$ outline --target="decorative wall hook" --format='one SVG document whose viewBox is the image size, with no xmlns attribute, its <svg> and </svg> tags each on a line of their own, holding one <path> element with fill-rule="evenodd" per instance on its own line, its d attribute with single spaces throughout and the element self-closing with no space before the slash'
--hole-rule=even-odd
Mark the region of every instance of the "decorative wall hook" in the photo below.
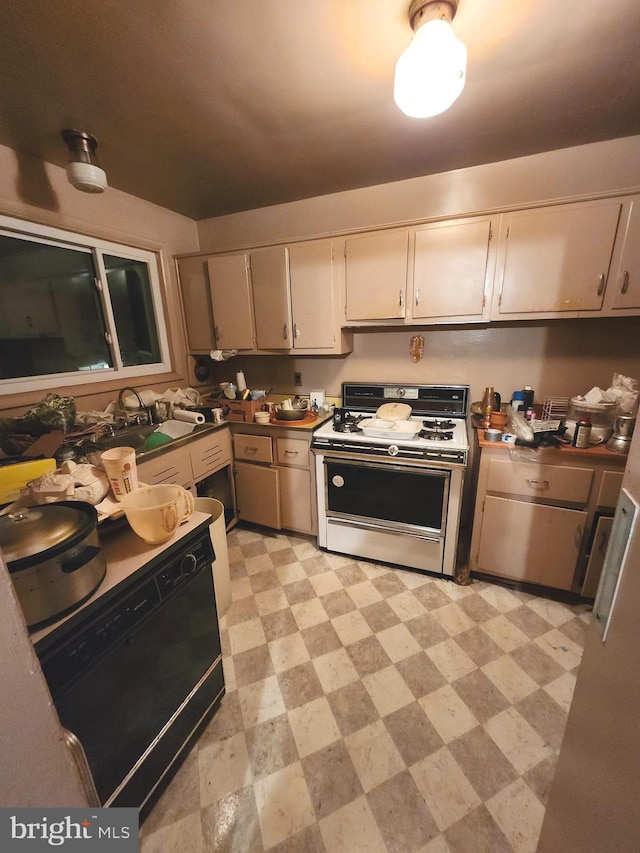
<svg viewBox="0 0 640 853">
<path fill-rule="evenodd" d="M 411 337 L 409 351 L 413 362 L 416 363 L 420 360 L 424 353 L 424 337 L 421 335 L 416 335 Z"/>
</svg>

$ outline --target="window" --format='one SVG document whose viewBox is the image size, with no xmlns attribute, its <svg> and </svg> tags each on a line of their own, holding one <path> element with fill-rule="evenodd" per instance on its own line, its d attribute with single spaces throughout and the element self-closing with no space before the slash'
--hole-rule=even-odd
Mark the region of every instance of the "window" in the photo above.
<svg viewBox="0 0 640 853">
<path fill-rule="evenodd" d="M 0 216 L 0 391 L 8 392 L 51 388 L 69 383 L 96 381 L 100 379 L 170 371 L 166 333 L 162 313 L 157 257 L 152 253 L 34 225 L 28 234 L 23 223 Z"/>
</svg>

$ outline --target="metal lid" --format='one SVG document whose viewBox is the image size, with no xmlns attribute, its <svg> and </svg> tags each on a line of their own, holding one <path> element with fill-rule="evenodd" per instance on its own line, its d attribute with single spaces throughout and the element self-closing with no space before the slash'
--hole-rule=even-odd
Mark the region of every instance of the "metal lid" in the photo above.
<svg viewBox="0 0 640 853">
<path fill-rule="evenodd" d="M 11 572 L 34 562 L 28 558 L 38 555 L 41 559 L 45 559 L 73 545 L 75 540 L 85 537 L 96 522 L 96 512 L 91 505 L 81 502 L 61 502 L 51 504 L 19 509 L 0 517 L 0 548 Z M 10 565 L 19 560 L 20 565 Z"/>
</svg>

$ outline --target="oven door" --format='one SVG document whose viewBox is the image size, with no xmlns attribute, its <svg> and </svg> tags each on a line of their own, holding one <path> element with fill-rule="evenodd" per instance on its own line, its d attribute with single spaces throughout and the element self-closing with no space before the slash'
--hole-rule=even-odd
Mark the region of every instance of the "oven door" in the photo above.
<svg viewBox="0 0 640 853">
<path fill-rule="evenodd" d="M 335 460 L 325 457 L 325 496 L 327 517 L 362 523 L 407 534 L 440 539 L 444 532 L 450 472 L 422 467 L 412 467 L 393 464 Z"/>
</svg>

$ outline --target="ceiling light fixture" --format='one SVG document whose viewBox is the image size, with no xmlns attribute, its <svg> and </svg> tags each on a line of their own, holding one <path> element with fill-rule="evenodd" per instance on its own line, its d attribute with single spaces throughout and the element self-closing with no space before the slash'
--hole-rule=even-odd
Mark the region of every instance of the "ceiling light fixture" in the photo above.
<svg viewBox="0 0 640 853">
<path fill-rule="evenodd" d="M 431 117 L 443 112 L 451 106 L 461 93 L 465 82 L 467 53 L 464 45 L 455 35 L 450 25 L 457 11 L 459 0 L 412 0 L 409 10 L 409 21 L 414 33 L 411 43 L 397 61 L 395 74 L 394 99 L 399 108 L 409 116 L 417 118 Z"/>
<path fill-rule="evenodd" d="M 68 129 L 62 130 L 62 136 L 69 149 L 69 162 L 66 167 L 69 183 L 79 190 L 90 193 L 100 193 L 108 187 L 105 171 L 100 167 L 95 153 L 97 146 L 97 141 L 95 137 L 83 131 Z"/>
</svg>

